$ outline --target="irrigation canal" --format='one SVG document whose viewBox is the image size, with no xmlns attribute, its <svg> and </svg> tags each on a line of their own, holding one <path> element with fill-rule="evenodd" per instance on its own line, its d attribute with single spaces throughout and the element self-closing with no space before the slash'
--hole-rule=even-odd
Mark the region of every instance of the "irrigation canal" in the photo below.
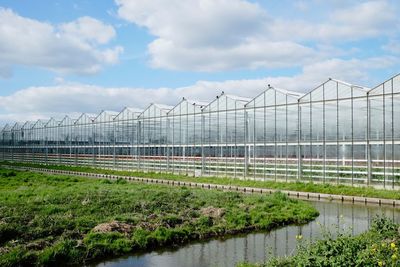
<svg viewBox="0 0 400 267">
<path fill-rule="evenodd" d="M 319 211 L 321 215 L 314 221 L 302 226 L 288 226 L 266 233 L 254 233 L 222 239 L 214 239 L 209 241 L 203 242 L 192 243 L 174 250 L 159 250 L 151 252 L 127 256 L 90 265 L 90 267 L 123 267 L 127 266 L 154 267 L 162 266 L 167 267 L 205 267 L 214 266 L 231 267 L 240 262 L 246 261 L 251 262 L 263 262 L 272 256 L 280 256 L 289 255 L 295 253 L 296 245 L 296 235 L 302 235 L 303 239 L 302 242 L 319 239 L 323 237 L 323 227 L 335 233 L 338 231 L 354 234 L 355 235 L 367 230 L 370 226 L 371 221 L 374 216 L 382 214 L 400 223 L 400 209 L 394 207 L 371 205 L 365 205 L 337 202 L 311 201 Z"/>
</svg>

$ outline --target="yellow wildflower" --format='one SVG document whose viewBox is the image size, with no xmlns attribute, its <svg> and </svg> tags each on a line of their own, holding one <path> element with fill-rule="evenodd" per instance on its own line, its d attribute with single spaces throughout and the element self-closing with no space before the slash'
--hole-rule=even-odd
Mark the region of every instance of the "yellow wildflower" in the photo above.
<svg viewBox="0 0 400 267">
<path fill-rule="evenodd" d="M 396 254 L 394 254 L 391 256 L 392 260 L 396 260 L 398 258 Z"/>
<path fill-rule="evenodd" d="M 384 264 L 382 261 L 378 261 L 378 266 L 382 267 Z"/>
<path fill-rule="evenodd" d="M 296 235 L 296 239 L 299 240 L 300 240 L 304 237 L 301 235 Z"/>
<path fill-rule="evenodd" d="M 396 248 L 396 245 L 393 241 L 390 245 L 392 249 Z"/>
</svg>

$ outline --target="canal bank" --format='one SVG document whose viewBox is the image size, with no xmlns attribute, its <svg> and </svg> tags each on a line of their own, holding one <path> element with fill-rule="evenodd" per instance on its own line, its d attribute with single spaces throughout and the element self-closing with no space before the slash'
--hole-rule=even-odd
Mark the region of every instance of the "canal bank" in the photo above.
<svg viewBox="0 0 400 267">
<path fill-rule="evenodd" d="M 222 239 L 217 239 L 204 242 L 193 243 L 174 250 L 158 250 L 148 253 L 132 255 L 88 265 L 90 267 L 117 267 L 130 266 L 153 267 L 157 266 L 174 267 L 202 267 L 217 266 L 230 267 L 242 262 L 256 263 L 265 262 L 272 257 L 291 255 L 296 254 L 296 247 L 297 243 L 296 236 L 302 236 L 302 242 L 315 241 L 322 238 L 324 233 L 328 230 L 333 234 L 338 233 L 348 233 L 353 235 L 357 235 L 367 230 L 371 227 L 371 222 L 374 216 L 385 216 L 400 224 L 400 209 L 386 206 L 352 204 L 348 203 L 312 201 L 313 205 L 317 208 L 320 213 L 319 217 L 315 220 L 305 225 L 299 226 L 288 226 L 265 233 L 254 233 Z"/>
</svg>

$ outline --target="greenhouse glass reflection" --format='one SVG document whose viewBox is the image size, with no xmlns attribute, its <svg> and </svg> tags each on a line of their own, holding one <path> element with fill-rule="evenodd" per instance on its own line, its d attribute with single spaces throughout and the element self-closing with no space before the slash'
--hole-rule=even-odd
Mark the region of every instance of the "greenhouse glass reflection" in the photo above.
<svg viewBox="0 0 400 267">
<path fill-rule="evenodd" d="M 328 80 L 305 94 L 280 89 L 270 86 L 261 94 L 252 99 L 223 93 L 208 104 L 183 98 L 175 107 L 152 103 L 144 110 L 125 108 L 120 112 L 104 111 L 97 115 L 84 113 L 77 118 L 65 117 L 59 120 L 54 119 L 22 122 L 4 125 L 0 133 L 0 156 L 3 161 L 49 164 L 82 165 L 103 168 L 176 173 L 199 176 L 220 176 L 244 179 L 286 181 L 312 181 L 336 183 L 375 185 L 394 188 L 400 181 L 400 74 L 371 89 L 332 79 Z"/>
</svg>

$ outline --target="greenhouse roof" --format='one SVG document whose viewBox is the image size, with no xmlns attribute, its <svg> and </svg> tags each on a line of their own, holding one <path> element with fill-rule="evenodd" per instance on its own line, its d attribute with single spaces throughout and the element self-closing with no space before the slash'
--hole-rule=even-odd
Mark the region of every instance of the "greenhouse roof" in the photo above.
<svg viewBox="0 0 400 267">
<path fill-rule="evenodd" d="M 250 99 L 252 98 L 243 97 L 235 95 L 228 94 L 224 94 L 224 93 L 220 96 L 225 95 L 227 97 L 236 101 L 246 102 L 246 103 L 252 100 Z"/>
<path fill-rule="evenodd" d="M 163 105 L 164 104 L 151 103 L 146 109 L 142 111 L 138 117 L 142 118 L 146 117 L 149 118 L 153 117 L 157 117 L 161 115 L 166 115 L 170 110 L 174 108 L 173 106 Z"/>
<path fill-rule="evenodd" d="M 18 122 L 17 122 L 13 125 L 12 130 L 20 130 L 21 129 L 23 125 Z"/>
<path fill-rule="evenodd" d="M 246 104 L 246 107 L 254 107 L 254 108 L 258 107 L 276 105 L 293 103 L 297 103 L 298 100 L 303 94 L 292 91 L 282 89 L 274 87 L 273 87 L 269 85 L 269 87 Z"/>
<path fill-rule="evenodd" d="M 34 123 L 33 121 L 26 121 L 22 126 L 23 129 L 28 129 L 32 128 L 32 127 Z"/>
<path fill-rule="evenodd" d="M 334 81 L 335 81 L 342 84 L 346 85 L 350 87 L 353 87 L 365 90 L 367 91 L 371 89 L 371 88 L 366 87 L 362 86 L 349 83 L 338 79 L 330 78 L 328 79 Z"/>
<path fill-rule="evenodd" d="M 70 124 L 74 124 L 77 120 L 78 119 L 73 119 L 71 118 L 67 115 L 65 115 L 63 119 L 60 121 L 60 125 L 62 125 L 66 123 L 66 125 L 70 125 L 66 122 L 70 122 Z"/>
<path fill-rule="evenodd" d="M 305 93 L 301 93 L 297 92 L 284 89 L 279 88 L 272 86 L 271 86 L 266 90 L 271 89 L 272 89 L 281 93 L 287 95 L 298 98 L 301 98 L 304 94 Z"/>
<path fill-rule="evenodd" d="M 8 124 L 5 124 L 2 130 L 3 131 L 7 131 L 11 130 L 11 126 L 7 123 Z"/>
<path fill-rule="evenodd" d="M 114 119 L 116 119 L 126 112 L 129 113 L 133 114 L 135 118 L 139 116 L 143 111 L 143 110 L 137 108 L 129 107 L 124 107 L 115 117 Z"/>
<path fill-rule="evenodd" d="M 186 99 L 185 97 L 185 99 L 189 104 L 202 107 L 206 106 L 208 103 L 209 102 L 203 101 L 199 101 L 190 99 Z"/>
<path fill-rule="evenodd" d="M 125 110 L 127 110 L 133 113 L 140 113 L 144 111 L 141 109 L 136 108 L 132 107 L 125 107 L 121 112 Z"/>
<path fill-rule="evenodd" d="M 167 114 L 175 114 L 175 111 L 179 110 L 178 114 L 182 114 L 182 109 L 181 111 L 182 105 L 185 106 L 186 106 L 186 113 L 184 109 L 183 113 L 192 114 L 197 112 L 200 113 L 202 108 L 208 103 L 204 102 L 192 100 L 189 100 L 185 98 L 181 98 L 183 99 L 176 105 L 171 109 L 169 110 Z M 188 110 L 189 108 L 190 110 L 190 111 Z"/>
<path fill-rule="evenodd" d="M 368 93 L 371 95 L 387 94 L 396 93 L 400 93 L 400 74 L 398 74 L 385 81 L 371 89 Z"/>
<path fill-rule="evenodd" d="M 239 102 L 240 102 L 243 107 L 249 102 L 251 101 L 251 98 L 248 98 L 234 95 L 228 94 L 226 94 L 223 92 L 212 101 L 202 108 L 203 111 L 213 109 L 214 105 L 223 99 L 227 102 L 230 100 L 234 102 L 234 103 Z M 226 105 L 225 109 L 229 108 Z"/>
<path fill-rule="evenodd" d="M 97 116 L 95 116 L 93 120 L 96 121 L 103 116 L 107 118 L 112 119 L 116 117 L 117 115 L 118 117 L 119 112 L 106 110 L 101 111 Z"/>
<path fill-rule="evenodd" d="M 56 121 L 52 116 L 45 124 L 46 128 L 48 126 L 55 126 L 59 125 L 60 121 Z"/>
<path fill-rule="evenodd" d="M 42 119 L 38 119 L 34 124 L 32 127 L 33 128 L 37 128 L 44 127 L 45 124 Z"/>
<path fill-rule="evenodd" d="M 154 106 L 162 110 L 167 111 L 171 110 L 174 106 L 167 105 L 161 104 L 153 103 Z"/>
<path fill-rule="evenodd" d="M 88 119 L 91 123 L 94 120 L 95 116 L 93 116 L 93 114 L 82 113 L 74 122 L 74 124 L 77 124 L 83 120 L 86 120 L 86 123 Z"/>
<path fill-rule="evenodd" d="M 333 100 L 360 96 L 364 96 L 368 93 L 368 88 L 361 86 L 351 84 L 340 80 L 329 78 L 328 80 L 319 85 L 309 92 L 300 98 L 299 97 L 299 102 L 319 101 L 326 100 Z"/>
</svg>

